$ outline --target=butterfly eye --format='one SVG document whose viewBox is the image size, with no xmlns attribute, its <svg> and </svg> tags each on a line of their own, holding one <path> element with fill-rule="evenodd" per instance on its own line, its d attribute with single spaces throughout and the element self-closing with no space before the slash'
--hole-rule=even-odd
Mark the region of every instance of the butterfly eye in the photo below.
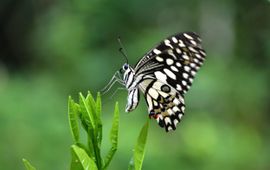
<svg viewBox="0 0 270 170">
<path fill-rule="evenodd" d="M 123 70 L 127 70 L 128 68 L 128 64 L 125 63 L 123 66 Z"/>
</svg>

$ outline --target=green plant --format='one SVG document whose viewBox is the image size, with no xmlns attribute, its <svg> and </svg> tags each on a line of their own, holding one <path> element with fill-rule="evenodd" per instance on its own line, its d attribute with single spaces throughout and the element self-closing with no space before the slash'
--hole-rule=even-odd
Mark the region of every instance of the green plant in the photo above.
<svg viewBox="0 0 270 170">
<path fill-rule="evenodd" d="M 146 123 L 141 130 L 141 131 L 137 140 L 137 142 L 135 146 L 133 156 L 130 161 L 128 168 L 128 170 L 133 170 L 133 169 L 137 170 L 141 170 L 144 157 L 145 153 L 145 149 L 147 138 L 149 124 L 148 120 Z"/>
<path fill-rule="evenodd" d="M 105 170 L 109 165 L 117 149 L 118 143 L 119 114 L 118 102 L 115 104 L 113 120 L 110 136 L 111 147 L 104 159 L 101 155 L 102 130 L 101 111 L 102 106 L 100 93 L 98 93 L 95 101 L 93 97 L 89 91 L 86 97 L 79 93 L 79 102 L 77 103 L 69 96 L 68 103 L 68 115 L 70 127 L 71 132 L 74 144 L 71 147 L 71 152 L 72 158 L 70 168 L 72 170 Z M 134 149 L 134 152 L 128 168 L 130 170 L 134 169 L 139 170 L 141 169 L 144 156 L 148 129 L 148 120 L 141 131 Z M 87 138 L 87 144 L 81 142 L 80 132 L 83 130 L 86 132 Z M 27 170 L 35 170 L 35 168 L 24 158 L 23 161 Z"/>
<path fill-rule="evenodd" d="M 31 165 L 26 159 L 23 159 L 23 161 L 24 165 L 27 170 L 36 170 L 36 168 Z"/>
<path fill-rule="evenodd" d="M 111 131 L 110 135 L 110 139 L 112 146 L 104 160 L 101 155 L 102 130 L 101 113 L 101 98 L 98 92 L 96 102 L 89 91 L 88 94 L 85 98 L 80 92 L 79 97 L 79 103 L 75 103 L 73 99 L 69 97 L 68 107 L 69 109 L 68 113 L 69 117 L 70 127 L 74 143 L 71 147 L 72 156 L 71 169 L 73 170 L 88 169 L 97 170 L 106 169 L 110 163 L 117 149 L 118 139 L 119 115 L 118 103 L 116 102 L 115 106 L 113 122 Z M 78 119 L 80 120 L 82 127 L 87 135 L 87 145 L 81 142 L 80 141 L 80 128 Z"/>
</svg>

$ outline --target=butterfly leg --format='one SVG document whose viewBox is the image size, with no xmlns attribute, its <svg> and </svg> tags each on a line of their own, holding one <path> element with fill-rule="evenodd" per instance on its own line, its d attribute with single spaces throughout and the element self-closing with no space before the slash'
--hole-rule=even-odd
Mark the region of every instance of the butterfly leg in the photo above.
<svg viewBox="0 0 270 170">
<path fill-rule="evenodd" d="M 117 82 L 123 85 L 124 85 L 124 81 L 122 80 L 120 76 L 120 72 L 118 70 L 113 76 L 112 78 L 106 86 L 101 90 L 102 94 L 103 95 L 109 91 L 113 85 Z"/>
<path fill-rule="evenodd" d="M 110 99 L 112 99 L 115 94 L 120 90 L 128 90 L 124 87 L 120 87 L 116 89 L 111 96 Z"/>
</svg>

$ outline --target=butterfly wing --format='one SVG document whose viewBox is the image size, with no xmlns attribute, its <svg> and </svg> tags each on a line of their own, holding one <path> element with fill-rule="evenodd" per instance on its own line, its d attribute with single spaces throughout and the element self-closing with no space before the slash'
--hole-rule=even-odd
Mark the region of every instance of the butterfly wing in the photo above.
<svg viewBox="0 0 270 170">
<path fill-rule="evenodd" d="M 175 130 L 176 129 L 176 125 L 180 122 L 181 119 L 184 114 L 185 105 L 184 104 L 184 99 L 183 97 L 176 89 L 169 85 L 162 82 L 162 81 L 155 79 L 149 78 L 141 82 L 139 87 L 140 87 L 143 92 L 144 92 L 146 101 L 148 106 L 149 117 L 151 118 L 155 118 L 160 126 L 164 128 L 167 132 L 171 130 Z"/>
<path fill-rule="evenodd" d="M 204 50 L 201 45 L 201 40 L 199 36 L 195 33 L 191 32 L 186 32 L 178 34 L 169 37 L 160 43 L 143 57 L 136 65 L 134 70 L 136 76 L 143 75 L 147 75 L 155 78 L 162 81 L 163 83 L 168 84 L 174 88 L 180 93 L 183 94 L 187 92 L 191 86 L 195 75 L 203 63 L 206 55 Z"/>
</svg>

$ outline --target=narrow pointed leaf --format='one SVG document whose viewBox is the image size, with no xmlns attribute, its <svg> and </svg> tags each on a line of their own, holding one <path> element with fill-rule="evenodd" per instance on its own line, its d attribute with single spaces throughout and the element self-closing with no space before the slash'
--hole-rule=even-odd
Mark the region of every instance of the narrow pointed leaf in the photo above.
<svg viewBox="0 0 270 170">
<path fill-rule="evenodd" d="M 96 126 L 97 120 L 96 107 L 96 103 L 91 93 L 90 92 L 89 90 L 86 98 L 86 101 L 88 105 L 90 110 L 89 111 L 91 112 L 94 119 L 92 120 L 96 120 L 94 122 Z"/>
<path fill-rule="evenodd" d="M 145 125 L 143 127 L 140 132 L 140 134 L 138 138 L 137 143 L 135 146 L 133 158 L 134 162 L 135 170 L 141 170 L 145 152 L 146 140 L 147 142 L 148 128 L 149 125 L 148 120 Z"/>
<path fill-rule="evenodd" d="M 112 145 L 110 150 L 107 155 L 105 159 L 105 163 L 103 169 L 106 169 L 107 167 L 110 163 L 117 149 L 118 141 L 118 137 L 119 121 L 119 111 L 118 102 L 116 102 L 115 106 L 113 122 L 112 127 L 110 134 L 110 140 Z"/>
<path fill-rule="evenodd" d="M 23 159 L 24 167 L 25 165 L 26 170 L 36 170 L 36 168 L 30 164 L 30 162 L 25 159 Z"/>
<path fill-rule="evenodd" d="M 96 111 L 97 117 L 99 117 L 100 119 L 101 115 L 101 96 L 99 92 L 97 93 L 96 104 Z"/>
<path fill-rule="evenodd" d="M 86 104 L 88 107 L 88 112 L 89 110 L 91 117 L 92 115 L 93 120 L 92 125 L 93 123 L 94 128 L 92 131 L 91 128 L 88 132 L 88 143 L 89 147 L 92 147 L 95 155 L 96 160 L 96 164 L 99 170 L 102 166 L 102 160 L 100 152 L 101 143 L 99 137 L 99 129 L 101 122 L 101 118 L 99 117 L 97 117 L 96 110 L 96 103 L 91 93 L 88 90 L 88 94 L 85 100 Z"/>
<path fill-rule="evenodd" d="M 99 145 L 100 147 L 102 140 L 102 128 L 101 113 L 101 109 L 102 105 L 101 101 L 101 97 L 100 93 L 97 94 L 96 105 L 96 112 L 97 122 L 98 120 L 97 125 L 97 137 Z"/>
<path fill-rule="evenodd" d="M 79 94 L 80 98 L 80 105 L 82 113 L 87 125 L 88 125 L 88 128 L 92 129 L 96 128 L 93 126 L 95 126 L 93 114 L 91 113 L 91 109 L 88 104 L 87 101 L 82 94 L 82 93 Z"/>
<path fill-rule="evenodd" d="M 84 169 L 77 156 L 72 147 L 71 149 L 71 159 L 70 170 L 84 170 Z"/>
<path fill-rule="evenodd" d="M 84 150 L 81 148 L 75 145 L 72 145 L 72 149 L 77 157 L 79 162 L 83 168 L 85 170 L 98 170 L 97 166 L 96 165 L 94 160 L 89 157 L 85 151 L 86 150 Z"/>
<path fill-rule="evenodd" d="M 73 101 L 71 97 L 69 97 L 68 104 L 68 113 L 69 123 L 71 131 L 72 137 L 75 143 L 78 143 L 79 141 L 79 133 L 78 116 L 78 110 L 77 106 L 78 107 L 74 101 Z"/>
<path fill-rule="evenodd" d="M 89 133 L 88 131 L 88 143 L 89 147 L 92 147 L 93 149 L 94 154 L 96 162 L 98 169 L 101 169 L 103 161 L 102 160 L 100 151 L 100 147 L 96 138 L 95 139 L 95 135 L 90 131 Z"/>
<path fill-rule="evenodd" d="M 86 101 L 86 100 L 82 94 L 80 92 L 79 97 L 80 95 L 79 99 L 80 109 L 81 114 L 80 118 L 85 131 L 88 135 L 88 140 L 89 152 L 89 156 L 92 158 L 94 158 L 96 154 L 95 153 L 95 144 L 93 142 L 92 137 L 93 139 L 95 138 L 94 131 L 94 126 L 93 122 L 94 120 L 92 114 L 90 110 L 90 107 Z"/>
</svg>

